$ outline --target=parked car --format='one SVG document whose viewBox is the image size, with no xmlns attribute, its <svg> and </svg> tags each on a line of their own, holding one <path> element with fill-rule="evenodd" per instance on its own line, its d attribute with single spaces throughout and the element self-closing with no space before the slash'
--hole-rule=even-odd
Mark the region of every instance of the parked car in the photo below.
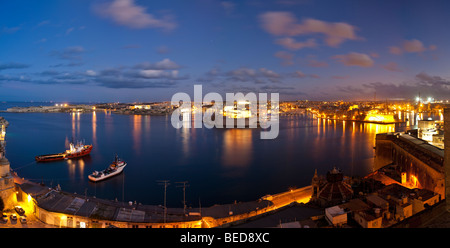
<svg viewBox="0 0 450 248">
<path fill-rule="evenodd" d="M 27 221 L 26 217 L 22 216 L 20 217 L 20 221 L 22 224 L 26 224 L 27 222 Z"/>
<path fill-rule="evenodd" d="M 15 211 L 21 216 L 23 216 L 25 214 L 25 210 L 20 206 L 15 206 Z"/>
<path fill-rule="evenodd" d="M 4 212 L 2 215 L 2 221 L 7 222 L 8 221 L 8 217 Z"/>
<path fill-rule="evenodd" d="M 13 220 L 16 221 L 17 221 L 17 215 L 13 213 L 13 214 L 10 215 L 10 218 L 13 222 Z"/>
</svg>

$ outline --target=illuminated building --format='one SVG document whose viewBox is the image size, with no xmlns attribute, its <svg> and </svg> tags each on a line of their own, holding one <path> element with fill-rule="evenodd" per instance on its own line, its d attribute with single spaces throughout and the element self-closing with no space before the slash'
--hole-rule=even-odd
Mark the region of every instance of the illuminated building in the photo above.
<svg viewBox="0 0 450 248">
<path fill-rule="evenodd" d="M 137 109 L 142 109 L 147 110 L 151 109 L 151 106 L 149 105 L 135 105 L 130 107 L 132 110 Z"/>
<path fill-rule="evenodd" d="M 391 123 L 396 122 L 393 115 L 387 114 L 382 114 L 371 113 L 367 114 L 364 120 L 369 122 L 382 123 Z"/>
</svg>

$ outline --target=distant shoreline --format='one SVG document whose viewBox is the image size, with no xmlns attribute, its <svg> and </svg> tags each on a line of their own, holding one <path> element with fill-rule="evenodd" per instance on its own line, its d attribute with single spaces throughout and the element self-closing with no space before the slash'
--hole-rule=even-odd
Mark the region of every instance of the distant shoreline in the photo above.
<svg viewBox="0 0 450 248">
<path fill-rule="evenodd" d="M 143 105 L 120 103 L 92 104 L 56 104 L 49 106 L 31 106 L 21 107 L 17 106 L 8 108 L 5 110 L 0 110 L 0 113 L 91 113 L 97 111 L 110 111 L 115 114 L 132 115 L 143 115 L 164 116 L 173 112 L 172 106 L 169 106 L 167 102 L 162 103 L 155 103 Z M 142 108 L 142 106 L 146 106 L 146 108 Z"/>
</svg>

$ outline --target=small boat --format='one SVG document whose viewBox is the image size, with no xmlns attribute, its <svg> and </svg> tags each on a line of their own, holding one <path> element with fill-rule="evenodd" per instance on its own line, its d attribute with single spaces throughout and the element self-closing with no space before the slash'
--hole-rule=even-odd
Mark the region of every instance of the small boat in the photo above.
<svg viewBox="0 0 450 248">
<path fill-rule="evenodd" d="M 93 147 L 92 145 L 85 145 L 81 142 L 79 142 L 75 145 L 72 143 L 70 143 L 70 149 L 65 151 L 64 153 L 51 154 L 35 156 L 35 160 L 38 162 L 48 162 L 61 160 L 68 159 L 83 157 L 84 156 L 89 155 Z"/>
<path fill-rule="evenodd" d="M 95 171 L 87 177 L 91 180 L 95 182 L 103 180 L 121 173 L 124 168 L 127 164 L 126 162 L 122 160 L 116 155 L 115 160 L 110 164 L 108 168 L 102 171 Z"/>
</svg>

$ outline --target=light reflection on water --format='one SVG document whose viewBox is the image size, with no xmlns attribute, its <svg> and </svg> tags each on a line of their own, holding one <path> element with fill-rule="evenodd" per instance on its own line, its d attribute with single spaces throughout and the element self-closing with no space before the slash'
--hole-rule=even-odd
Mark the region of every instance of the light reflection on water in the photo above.
<svg viewBox="0 0 450 248">
<path fill-rule="evenodd" d="M 307 114 L 280 118 L 280 134 L 275 140 L 260 140 L 260 129 L 218 129 L 194 128 L 193 118 L 189 119 L 192 128 L 174 129 L 168 116 L 115 115 L 110 112 L 97 111 L 92 113 L 78 114 L 45 114 L 41 113 L 23 114 L 6 113 L 2 114 L 10 123 L 7 136 L 7 155 L 13 169 L 31 163 L 36 155 L 63 152 L 72 138 L 95 145 L 91 155 L 82 159 L 32 165 L 18 170 L 19 176 L 54 185 L 60 184 L 63 190 L 94 195 L 101 198 L 137 201 L 146 204 L 161 204 L 163 200 L 163 192 L 156 180 L 170 180 L 174 186 L 176 181 L 189 181 L 190 186 L 186 192 L 187 202 L 196 207 L 201 199 L 202 205 L 240 201 L 254 200 L 264 195 L 283 191 L 291 187 L 301 187 L 309 184 L 316 168 L 319 174 L 324 174 L 334 166 L 340 167 L 347 175 L 363 176 L 372 171 L 374 153 L 373 148 L 376 133 L 391 132 L 415 126 L 411 123 L 401 127 L 397 124 L 383 125 L 368 123 L 319 119 Z M 88 182 L 87 176 L 95 170 L 102 170 L 108 166 L 116 153 L 129 163 L 123 174 L 99 183 Z M 181 190 L 173 186 L 168 189 L 168 206 L 181 206 Z M 408 122 L 415 122 L 416 118 L 410 118 Z"/>
</svg>

